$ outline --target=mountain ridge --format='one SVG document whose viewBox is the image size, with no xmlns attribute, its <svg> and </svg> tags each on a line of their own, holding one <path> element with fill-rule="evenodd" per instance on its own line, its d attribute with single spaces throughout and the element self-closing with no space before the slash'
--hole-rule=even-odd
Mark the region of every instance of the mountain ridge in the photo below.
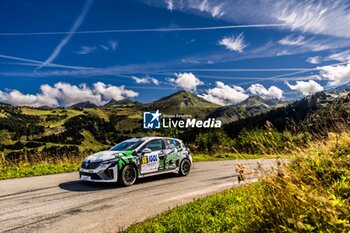
<svg viewBox="0 0 350 233">
<path fill-rule="evenodd" d="M 277 100 L 273 100 L 265 99 L 259 96 L 250 96 L 245 100 L 238 104 L 234 105 L 223 106 L 217 109 L 206 116 L 206 118 L 213 118 L 221 120 L 225 124 L 239 120 L 245 118 L 250 117 L 264 113 L 276 108 L 286 106 L 289 102 Z"/>
</svg>

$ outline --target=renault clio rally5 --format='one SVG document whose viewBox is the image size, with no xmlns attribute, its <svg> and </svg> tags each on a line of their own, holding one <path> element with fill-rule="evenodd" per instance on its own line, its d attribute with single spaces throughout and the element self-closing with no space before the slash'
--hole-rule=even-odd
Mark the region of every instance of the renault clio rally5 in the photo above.
<svg viewBox="0 0 350 233">
<path fill-rule="evenodd" d="M 134 138 L 126 140 L 113 147 L 109 150 L 96 153 L 91 155 L 84 159 L 79 170 L 80 180 L 84 181 L 99 182 L 117 182 L 124 186 L 129 186 L 135 183 L 138 178 L 173 172 L 179 173 L 180 175 L 185 176 L 189 174 L 192 164 L 192 158 L 190 154 L 190 150 L 185 146 L 181 140 L 173 138 L 163 137 L 144 137 L 140 138 Z"/>
</svg>

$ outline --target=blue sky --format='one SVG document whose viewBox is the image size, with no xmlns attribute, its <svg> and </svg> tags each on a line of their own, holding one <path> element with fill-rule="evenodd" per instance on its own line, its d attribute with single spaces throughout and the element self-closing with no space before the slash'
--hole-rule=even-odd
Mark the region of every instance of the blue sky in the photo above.
<svg viewBox="0 0 350 233">
<path fill-rule="evenodd" d="M 191 91 L 209 100 L 223 105 L 236 104 L 242 101 L 250 95 L 259 95 L 265 98 L 294 99 L 350 81 L 350 39 L 350 10 L 348 1 L 281 1 L 263 0 L 259 1 L 201 0 L 145 0 L 123 1 L 103 0 L 49 1 L 29 0 L 25 1 L 5 0 L 0 2 L 0 28 L 0 101 L 18 105 L 42 106 L 69 105 L 86 100 L 102 105 L 112 98 L 117 99 L 129 98 L 144 102 L 150 102 L 182 89 Z"/>
</svg>

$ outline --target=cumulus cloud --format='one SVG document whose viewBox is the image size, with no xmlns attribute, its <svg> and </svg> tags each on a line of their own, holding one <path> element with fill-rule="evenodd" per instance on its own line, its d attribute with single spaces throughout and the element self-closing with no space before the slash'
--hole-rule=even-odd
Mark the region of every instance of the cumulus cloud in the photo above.
<svg viewBox="0 0 350 233">
<path fill-rule="evenodd" d="M 235 36 L 225 37 L 218 41 L 219 45 L 225 46 L 226 49 L 237 52 L 241 53 L 247 46 L 244 41 L 243 33 L 242 33 L 237 36 Z"/>
<path fill-rule="evenodd" d="M 199 96 L 211 102 L 216 103 L 220 105 L 228 105 L 237 104 L 243 101 L 249 97 L 249 95 L 245 93 L 244 89 L 241 87 L 232 85 L 232 86 L 224 84 L 223 82 L 217 81 L 216 83 L 216 87 L 206 90 L 205 94 Z"/>
<path fill-rule="evenodd" d="M 34 94 L 25 94 L 17 90 L 0 91 L 0 101 L 14 105 L 38 107 L 43 106 L 60 106 L 58 105 L 68 106 L 82 102 L 89 101 L 97 105 L 101 105 L 105 104 L 112 99 L 119 100 L 127 98 L 132 98 L 138 96 L 138 93 L 131 90 L 125 89 L 125 86 L 115 86 L 98 82 L 93 84 L 92 88 L 91 88 L 85 84 L 75 85 L 63 82 L 59 82 L 52 86 L 45 84 L 40 87 L 41 92 Z"/>
<path fill-rule="evenodd" d="M 253 84 L 247 89 L 251 94 L 261 96 L 262 98 L 271 99 L 281 99 L 283 96 L 283 91 L 279 88 L 275 86 L 272 86 L 267 89 L 263 85 L 259 84 Z"/>
<path fill-rule="evenodd" d="M 189 91 L 196 91 L 197 86 L 205 84 L 202 81 L 193 74 L 191 73 L 175 73 L 176 78 L 172 78 L 168 79 L 171 83 L 173 83 L 179 87 Z"/>
<path fill-rule="evenodd" d="M 302 36 L 294 37 L 296 36 L 287 36 L 277 42 L 282 45 L 293 46 L 300 46 L 304 44 L 305 44 L 305 38 Z"/>
<path fill-rule="evenodd" d="M 306 62 L 313 64 L 317 64 L 321 63 L 321 57 L 319 56 L 315 56 L 313 57 L 308 57 L 306 60 Z"/>
<path fill-rule="evenodd" d="M 340 85 L 345 83 L 350 82 L 350 62 L 349 64 L 343 65 L 326 66 L 320 67 L 318 68 L 321 70 L 320 74 L 322 78 L 329 80 L 329 85 L 334 86 Z"/>
<path fill-rule="evenodd" d="M 301 92 L 304 96 L 318 92 L 323 91 L 324 88 L 318 83 L 312 80 L 307 81 L 309 82 L 303 81 L 296 81 L 296 84 L 294 85 L 289 84 L 288 82 L 286 83 L 290 89 L 295 90 Z"/>
<path fill-rule="evenodd" d="M 13 91 L 7 92 L 0 91 L 0 101 L 3 102 L 15 105 L 28 106 L 38 107 L 41 106 L 57 106 L 58 102 L 55 98 L 51 98 L 47 93 L 38 94 L 32 95 L 34 94 L 24 94 L 17 90 L 11 90 Z"/>
<path fill-rule="evenodd" d="M 148 76 L 143 78 L 135 77 L 137 76 L 132 76 L 132 79 L 138 84 L 145 84 L 152 83 L 156 85 L 159 85 L 159 81 L 156 79 L 152 77 L 148 77 Z"/>
</svg>

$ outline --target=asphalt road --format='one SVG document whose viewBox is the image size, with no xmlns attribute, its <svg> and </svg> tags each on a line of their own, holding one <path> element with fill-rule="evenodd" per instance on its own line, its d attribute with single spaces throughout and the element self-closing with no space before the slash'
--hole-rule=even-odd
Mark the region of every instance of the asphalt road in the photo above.
<svg viewBox="0 0 350 233">
<path fill-rule="evenodd" d="M 113 184 L 91 184 L 83 183 L 78 180 L 78 173 L 71 173 L 16 179 L 0 181 L 0 232 L 48 232 L 52 233 L 73 232 L 115 232 L 125 228 L 134 223 L 142 221 L 170 208 L 187 203 L 195 199 L 239 185 L 235 169 L 237 164 L 242 163 L 251 168 L 257 167 L 257 162 L 261 161 L 265 169 L 272 168 L 274 160 L 261 159 L 259 160 L 246 160 L 203 162 L 194 163 L 190 174 L 186 177 L 180 177 L 175 174 L 170 174 L 140 179 L 135 185 L 128 187 L 119 187 Z M 256 180 L 251 176 L 250 181 Z"/>
</svg>

